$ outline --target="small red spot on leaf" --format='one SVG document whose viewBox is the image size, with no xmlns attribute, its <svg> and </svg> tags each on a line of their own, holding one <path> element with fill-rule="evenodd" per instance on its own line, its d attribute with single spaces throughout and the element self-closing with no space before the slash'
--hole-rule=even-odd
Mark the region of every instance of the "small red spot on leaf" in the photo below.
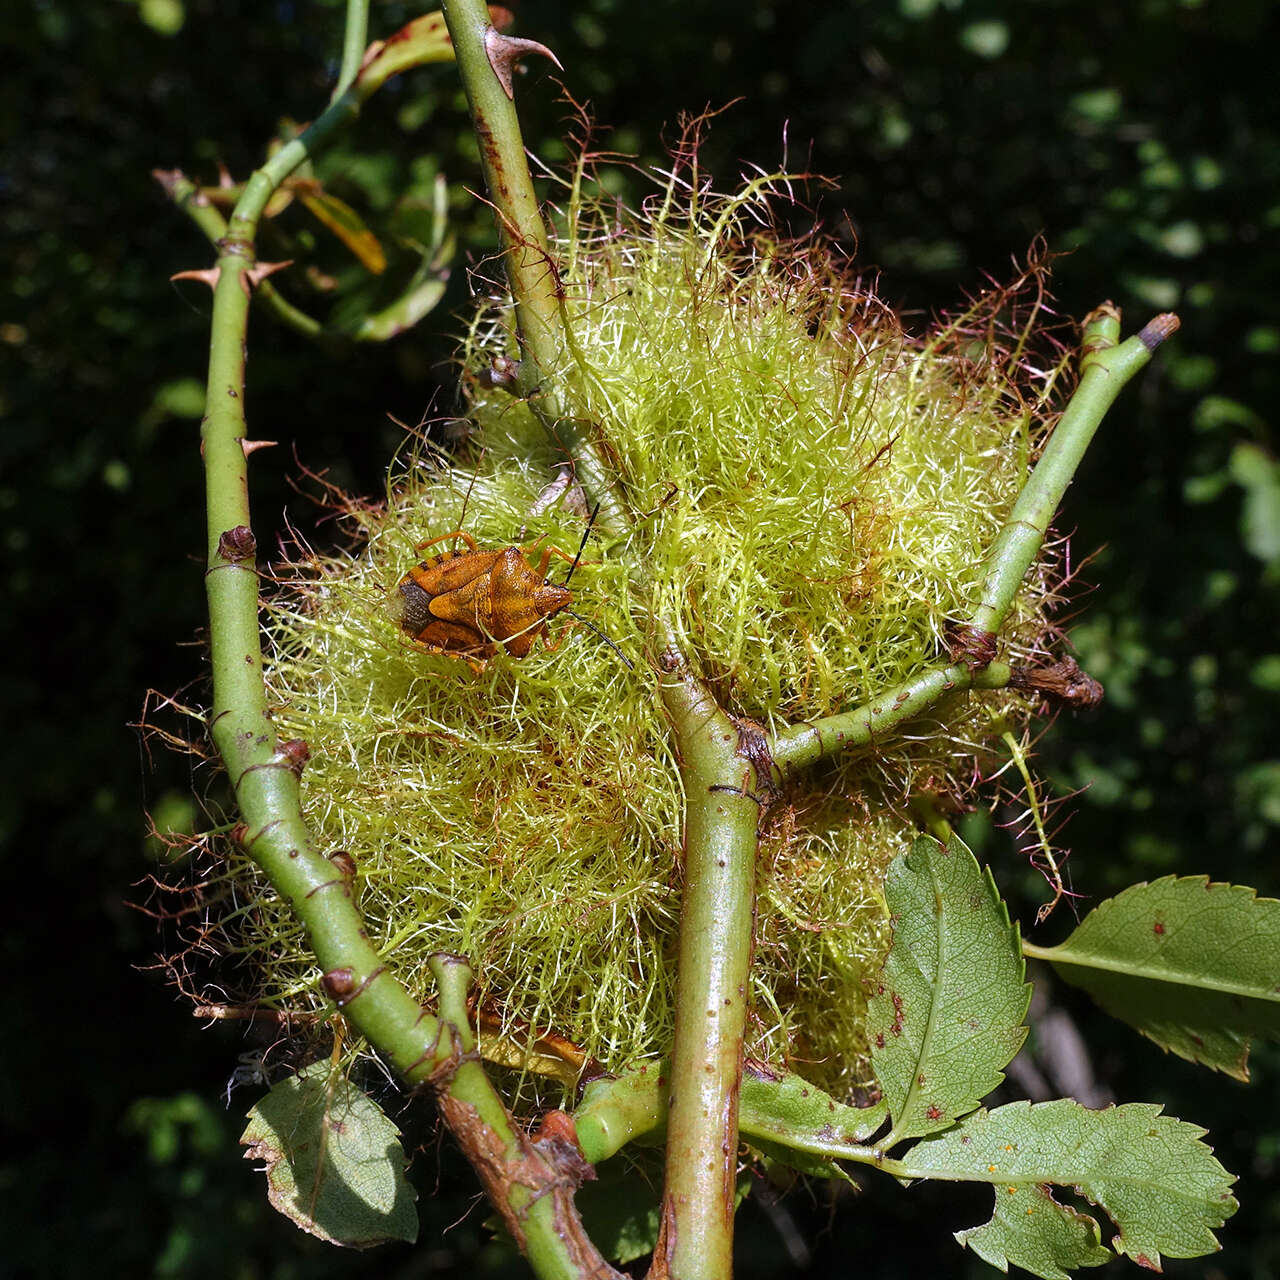
<svg viewBox="0 0 1280 1280">
<path fill-rule="evenodd" d="M 891 997 L 895 1012 L 894 1020 L 890 1029 L 895 1036 L 900 1036 L 903 1028 L 903 1003 L 902 998 L 899 993 L 894 992 Z"/>
<path fill-rule="evenodd" d="M 941 1118 L 944 1113 L 935 1105 L 931 1104 L 927 1109 L 926 1114 L 927 1118 L 931 1120 L 937 1120 Z"/>
<path fill-rule="evenodd" d="M 1153 927 L 1153 932 L 1158 936 L 1164 935 L 1165 927 L 1163 923 L 1159 921 L 1156 921 Z"/>
</svg>

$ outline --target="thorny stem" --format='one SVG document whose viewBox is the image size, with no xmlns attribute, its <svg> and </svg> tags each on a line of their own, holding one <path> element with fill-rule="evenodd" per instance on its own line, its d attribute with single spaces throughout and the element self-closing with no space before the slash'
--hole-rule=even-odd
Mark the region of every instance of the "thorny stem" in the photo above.
<svg viewBox="0 0 1280 1280">
<path fill-rule="evenodd" d="M 739 1097 L 754 919 L 754 885 L 761 787 L 770 781 L 759 777 L 750 741 L 691 674 L 676 651 L 669 647 L 661 659 L 663 700 L 673 724 L 686 796 L 683 888 L 674 1043 L 669 1073 L 666 1165 L 660 1233 L 649 1276 L 656 1278 L 723 1280 L 731 1275 Z"/>
<path fill-rule="evenodd" d="M 739 731 L 689 671 L 675 647 L 668 645 L 662 659 L 662 692 L 680 751 L 685 794 L 685 857 L 675 1034 L 671 1065 L 666 1170 L 660 1235 L 650 1273 L 654 1276 L 725 1278 L 731 1274 L 739 1092 L 753 926 L 754 874 L 760 801 L 756 766 L 743 752 Z M 526 161 L 514 103 L 495 66 L 514 51 L 491 27 L 482 0 L 444 0 L 443 9 L 469 102 L 490 197 L 496 210 L 515 310 L 521 361 L 516 387 L 563 450 L 590 499 L 601 501 L 600 525 L 616 535 L 628 528 L 629 517 L 614 488 L 615 478 L 581 425 L 567 414 L 556 377 L 571 352 L 559 273 L 551 252 Z"/>
<path fill-rule="evenodd" d="M 438 986 L 440 1017 L 450 1039 L 449 1084 L 438 1097 L 443 1118 L 464 1149 L 513 1238 L 517 1241 L 537 1276 L 585 1280 L 622 1280 L 591 1244 L 573 1207 L 572 1196 L 583 1171 L 572 1155 L 562 1161 L 552 1143 L 546 1143 L 546 1153 L 515 1124 L 484 1071 L 467 1012 L 467 996 L 473 973 L 463 958 L 438 952 L 428 961 Z"/>
<path fill-rule="evenodd" d="M 1176 315 L 1158 315 L 1139 333 L 1118 346 L 1120 319 L 1118 309 L 1106 302 L 1086 318 L 1082 348 L 1081 380 L 987 556 L 981 598 L 967 627 L 970 632 L 990 635 L 993 642 L 1013 603 L 1023 579 L 1040 551 L 1048 526 L 1098 426 L 1123 387 L 1148 362 L 1157 346 L 1179 327 Z M 1002 663 L 977 661 L 970 663 L 946 663 L 927 669 L 855 710 L 777 730 L 768 743 L 776 766 L 787 774 L 843 750 L 872 745 L 877 738 L 927 710 L 952 691 L 967 688 L 1001 688 L 1010 681 L 1010 668 Z"/>
<path fill-rule="evenodd" d="M 495 210 L 514 307 L 521 358 L 515 389 L 530 405 L 584 488 L 590 503 L 600 502 L 599 528 L 617 536 L 629 528 L 629 516 L 616 491 L 616 475 L 591 438 L 585 425 L 568 413 L 555 379 L 567 358 L 563 297 L 558 268 L 550 247 L 531 178 L 514 101 L 502 84 L 495 64 L 509 67 L 517 51 L 512 40 L 493 29 L 484 0 L 441 0 L 470 109 L 488 192 Z"/>
<path fill-rule="evenodd" d="M 201 191 L 195 182 L 178 170 L 155 170 L 153 175 L 161 185 L 169 199 L 190 219 L 214 246 L 227 234 L 227 222 L 223 215 Z M 255 298 L 282 323 L 309 338 L 320 339 L 326 336 L 322 323 L 287 301 L 270 280 L 264 279 L 258 285 Z"/>
<path fill-rule="evenodd" d="M 353 111 L 348 92 L 297 142 L 286 147 L 249 181 L 221 240 L 215 272 L 206 414 L 202 427 L 207 503 L 210 646 L 214 688 L 210 730 L 228 771 L 243 820 L 236 837 L 302 922 L 321 970 L 324 991 L 409 1083 L 428 1083 L 437 1091 L 446 1121 L 479 1174 L 509 1230 L 541 1276 L 561 1278 L 614 1276 L 584 1234 L 571 1202 L 575 1179 L 550 1145 L 545 1156 L 516 1126 L 479 1066 L 465 1012 L 466 977 L 459 963 L 439 962 L 441 1018 L 431 1017 L 386 967 L 371 944 L 342 869 L 314 849 L 301 814 L 299 779 L 308 753 L 304 742 L 278 744 L 266 702 L 257 614 L 258 588 L 248 489 L 245 408 L 245 354 L 250 295 L 257 277 L 253 238 L 263 207 L 282 178 Z"/>
<path fill-rule="evenodd" d="M 368 313 L 354 328 L 338 330 L 329 328 L 285 299 L 269 279 L 259 281 L 254 297 L 280 322 L 304 336 L 331 347 L 347 342 L 369 342 L 384 341 L 411 327 L 435 305 L 445 289 L 437 259 L 431 263 L 436 270 L 432 285 L 424 289 L 417 275 L 404 293 L 379 311 Z M 172 202 L 187 215 L 213 245 L 217 246 L 228 230 L 227 220 L 204 192 L 180 170 L 156 170 L 152 173 Z"/>
</svg>

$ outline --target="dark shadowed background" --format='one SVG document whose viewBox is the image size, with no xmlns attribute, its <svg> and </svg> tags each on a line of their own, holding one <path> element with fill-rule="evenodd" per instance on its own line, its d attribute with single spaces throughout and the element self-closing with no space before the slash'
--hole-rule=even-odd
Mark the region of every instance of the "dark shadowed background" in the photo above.
<svg viewBox="0 0 1280 1280">
<path fill-rule="evenodd" d="M 3 30 L 0 329 L 0 517 L 8 652 L 0 809 L 11 910 L 0 938 L 6 982 L 0 1170 L 0 1275 L 220 1277 L 518 1275 L 522 1268 L 482 1230 L 471 1175 L 420 1121 L 408 1130 L 423 1218 L 422 1243 L 367 1256 L 334 1250 L 302 1236 L 270 1210 L 235 1144 L 253 1090 L 223 1095 L 244 1043 L 226 1026 L 202 1031 L 149 964 L 161 941 L 153 920 L 129 907 L 163 850 L 145 838 L 144 810 L 180 827 L 205 770 L 144 746 L 133 729 L 149 687 L 202 699 L 203 519 L 197 436 L 209 312 L 208 290 L 168 276 L 212 261 L 209 248 L 148 175 L 159 166 L 215 182 L 220 162 L 243 179 L 285 118 L 308 120 L 328 100 L 343 16 L 337 1 L 28 0 Z M 1271 419 L 1280 384 L 1280 128 L 1275 69 L 1280 7 L 1265 0 L 1136 0 L 1098 7 L 1057 0 L 845 0 L 824 4 L 696 0 L 522 0 L 516 31 L 548 42 L 565 63 L 564 83 L 605 128 L 599 143 L 657 164 L 682 112 L 726 105 L 703 146 L 703 163 L 728 187 L 748 162 L 808 168 L 837 178 L 818 215 L 880 277 L 883 296 L 924 320 L 1013 268 L 1039 234 L 1055 252 L 1059 310 L 1076 317 L 1111 297 L 1135 329 L 1158 311 L 1177 310 L 1184 326 L 1112 412 L 1067 501 L 1077 560 L 1095 551 L 1074 643 L 1109 695 L 1100 712 L 1054 726 L 1039 762 L 1070 802 L 1071 883 L 1087 900 L 1171 872 L 1202 872 L 1280 894 L 1280 478 Z M 248 408 L 254 433 L 283 445 L 253 469 L 258 544 L 270 551 L 287 516 L 317 542 L 331 535 L 288 482 L 300 462 L 357 491 L 375 493 L 403 422 L 453 409 L 448 362 L 470 256 L 490 251 L 493 229 L 463 190 L 479 183 L 454 71 L 435 66 L 391 85 L 320 168 L 329 189 L 374 221 L 408 193 L 425 205 L 437 171 L 447 176 L 460 254 L 443 307 L 397 342 L 333 358 L 259 313 L 252 324 Z M 1173 1276 L 1280 1277 L 1280 1051 L 1260 1045 L 1247 1087 L 1172 1060 L 1060 989 L 1049 992 L 1086 1030 L 1099 1077 L 1120 1100 L 1151 1099 L 1206 1127 L 1244 1202 L 1215 1259 L 1166 1264 Z M 991 1274 L 949 1239 L 987 1209 L 980 1195 L 867 1183 L 859 1200 L 801 1187 L 774 1205 L 754 1196 L 742 1213 L 741 1276 Z M 566 158 L 566 108 L 548 71 L 533 65 L 517 90 L 531 149 L 552 162 Z M 1044 889 L 993 820 L 965 827 L 1028 928 Z M 373 6 L 373 34 L 388 35 L 415 10 L 393 0 Z M 1070 925 L 1063 911 L 1043 932 L 1051 942 Z M 330 242 L 335 279 L 351 265 Z"/>
</svg>

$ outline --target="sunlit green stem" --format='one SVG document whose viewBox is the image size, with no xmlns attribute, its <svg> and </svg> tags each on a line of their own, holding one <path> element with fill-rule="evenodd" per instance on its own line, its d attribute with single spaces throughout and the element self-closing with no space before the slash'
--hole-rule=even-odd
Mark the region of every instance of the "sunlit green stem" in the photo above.
<svg viewBox="0 0 1280 1280">
<path fill-rule="evenodd" d="M 966 689 L 992 689 L 1007 686 L 1011 672 L 1007 664 L 993 662 L 981 671 L 973 672 L 964 663 L 929 668 L 853 711 L 790 726 L 777 732 L 770 743 L 774 765 L 786 775 L 842 751 L 874 746 L 877 740 L 891 735 L 907 721 L 925 712 L 945 696 Z"/>
<path fill-rule="evenodd" d="M 214 291 L 208 383 L 202 438 L 207 497 L 208 565 L 206 573 L 214 692 L 210 731 L 228 770 L 243 821 L 236 836 L 303 924 L 320 969 L 325 992 L 410 1084 L 429 1081 L 437 1090 L 447 1122 L 480 1175 L 513 1237 L 527 1251 L 538 1275 L 563 1280 L 614 1275 L 586 1238 L 572 1206 L 573 1183 L 552 1157 L 544 1158 L 516 1127 L 479 1066 L 465 1012 L 466 977 L 458 963 L 439 964 L 443 1020 L 431 1017 L 379 959 L 352 899 L 348 875 L 313 848 L 301 814 L 299 780 L 308 752 L 303 742 L 278 743 L 266 701 L 258 623 L 258 586 L 248 490 L 245 401 L 245 360 L 250 295 L 257 279 L 253 232 L 269 197 L 283 177 L 351 114 L 354 100 L 348 93 L 301 138 L 286 146 L 250 179 L 229 220 L 212 277 Z"/>
<path fill-rule="evenodd" d="M 739 1125 L 742 1136 L 827 1156 L 861 1149 L 861 1143 L 881 1127 L 888 1111 L 885 1102 L 859 1109 L 838 1102 L 800 1077 L 786 1072 L 780 1075 L 748 1068 L 742 1072 L 739 1100 Z M 583 1156 L 593 1164 L 610 1157 L 627 1144 L 666 1125 L 669 1064 L 666 1060 L 645 1062 L 616 1078 L 593 1081 L 584 1090 L 582 1102 L 572 1115 Z"/>
<path fill-rule="evenodd" d="M 1157 345 L 1178 327 L 1177 318 L 1169 314 L 1156 317 L 1141 332 L 1118 345 L 1120 314 L 1111 304 L 1104 304 L 1085 319 L 1081 380 L 987 558 L 981 601 L 970 622 L 977 632 L 999 633 L 1025 575 L 1039 554 L 1047 529 L 1104 415 L 1129 380 L 1148 363 Z"/>
<path fill-rule="evenodd" d="M 731 1275 L 739 1095 L 753 930 L 754 882 L 760 783 L 739 731 L 670 648 L 664 657 L 661 690 L 677 741 L 686 798 L 683 890 L 674 1041 L 669 1077 L 666 1166 L 661 1229 L 653 1274 L 687 1279 L 724 1280 Z"/>
<path fill-rule="evenodd" d="M 1119 312 L 1107 303 L 1086 318 L 1080 383 L 987 556 L 981 599 L 966 630 L 994 637 L 1000 630 L 1027 572 L 1040 552 L 1048 526 L 1102 418 L 1123 387 L 1149 360 L 1154 349 L 1179 326 L 1176 315 L 1158 315 L 1139 334 L 1118 345 Z M 933 707 L 940 699 L 959 689 L 1002 688 L 1010 681 L 1010 668 L 1004 663 L 942 664 L 926 669 L 855 710 L 777 730 L 768 743 L 776 766 L 787 773 L 839 752 L 873 745 L 877 739 Z"/>
<path fill-rule="evenodd" d="M 599 529 L 620 535 L 629 525 L 628 515 L 616 492 L 616 476 L 589 435 L 587 427 L 567 410 L 556 378 L 569 360 L 562 308 L 563 296 L 558 265 L 551 251 L 526 158 L 517 112 L 494 67 L 510 51 L 492 25 L 484 0 L 443 0 L 443 9 L 469 105 L 488 191 L 496 214 L 514 306 L 521 360 L 515 390 L 527 400 L 593 502 L 600 501 Z"/>
</svg>

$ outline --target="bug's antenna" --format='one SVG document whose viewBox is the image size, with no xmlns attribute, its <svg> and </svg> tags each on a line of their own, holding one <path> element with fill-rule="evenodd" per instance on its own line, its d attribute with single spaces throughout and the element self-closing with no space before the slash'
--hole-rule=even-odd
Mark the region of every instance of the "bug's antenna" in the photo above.
<svg viewBox="0 0 1280 1280">
<path fill-rule="evenodd" d="M 577 552 L 562 585 L 567 586 L 572 575 L 578 565 L 601 505 L 598 501 L 589 518 Z M 544 585 L 549 579 L 544 580 Z"/>
<path fill-rule="evenodd" d="M 617 653 L 628 670 L 634 670 L 634 666 L 620 648 L 610 637 L 588 620 L 565 608 L 564 613 L 573 618 L 595 634 Z"/>
<path fill-rule="evenodd" d="M 478 474 L 479 463 L 483 459 L 484 451 L 483 448 L 476 462 L 476 466 L 473 470 L 465 495 L 458 521 L 458 529 L 462 529 L 465 523 L 465 515 Z M 456 538 L 453 543 L 456 549 Z"/>
</svg>

